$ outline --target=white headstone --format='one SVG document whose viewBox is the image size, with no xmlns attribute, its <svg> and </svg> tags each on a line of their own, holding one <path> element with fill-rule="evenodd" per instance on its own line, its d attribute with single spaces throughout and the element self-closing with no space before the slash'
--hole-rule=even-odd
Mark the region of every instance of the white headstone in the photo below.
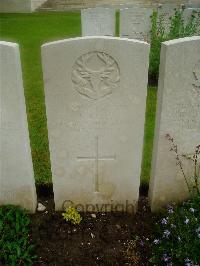
<svg viewBox="0 0 200 266">
<path fill-rule="evenodd" d="M 1 145 L 0 154 L 0 205 L 7 204 L 20 205 L 34 213 L 36 206 L 36 195 L 32 162 L 28 130 L 24 94 L 20 60 L 18 44 L 0 41 L 0 101 L 1 116 L 0 133 L 0 147 Z"/>
<path fill-rule="evenodd" d="M 31 11 L 34 11 L 38 8 L 44 3 L 48 1 L 46 0 L 30 0 L 31 2 Z"/>
<path fill-rule="evenodd" d="M 115 25 L 116 21 L 115 16 L 115 10 L 114 8 L 110 8 L 96 7 L 98 8 L 93 8 L 85 9 L 81 10 L 81 16 L 82 32 L 82 36 L 115 36 Z"/>
<path fill-rule="evenodd" d="M 143 42 L 132 40 L 107 37 L 86 37 L 64 40 L 43 45 L 42 49 L 47 115 L 53 182 L 56 210 L 61 210 L 65 201 L 71 201 L 76 204 L 93 204 L 94 211 L 100 209 L 105 204 L 114 204 L 114 208 L 119 204 L 132 204 L 136 209 L 139 192 L 141 163 L 143 146 L 143 138 L 147 85 L 148 67 L 149 45 Z"/>
<path fill-rule="evenodd" d="M 160 5 L 157 10 L 158 16 L 162 22 L 163 27 L 164 25 L 165 32 L 169 32 L 171 23 L 171 19 L 175 14 L 176 10 L 180 10 L 181 8 L 181 6 L 173 4 L 162 4 L 164 5 Z"/>
<path fill-rule="evenodd" d="M 187 8 L 185 9 L 184 10 L 183 14 L 184 22 L 185 26 L 189 24 L 187 23 L 191 23 L 190 22 L 192 18 L 192 17 L 196 17 L 197 19 L 194 20 L 199 20 L 198 17 L 199 15 L 200 17 L 200 8 Z M 198 33 L 197 31 L 196 34 L 197 36 L 199 32 L 200 35 L 200 24 L 197 28 Z"/>
<path fill-rule="evenodd" d="M 162 44 L 160 72 L 158 94 L 157 115 L 155 135 L 153 157 L 152 170 L 150 186 L 150 197 L 152 210 L 157 210 L 163 205 L 171 201 L 177 201 L 182 200 L 187 197 L 188 193 L 186 183 L 178 165 L 176 165 L 177 161 L 175 152 L 169 150 L 172 143 L 165 137 L 168 133 L 174 140 L 175 145 L 177 145 L 179 155 L 187 178 L 192 177 L 194 172 L 194 163 L 190 160 L 185 158 L 191 158 L 195 150 L 195 146 L 200 144 L 200 37 L 189 37 L 166 42 Z"/>
<path fill-rule="evenodd" d="M 22 12 L 20 13 L 27 12 L 31 12 L 31 0 L 0 0 L 0 12 L 5 13 L 9 13 Z"/>
<path fill-rule="evenodd" d="M 132 7 L 134 8 L 125 8 L 120 10 L 120 37 L 124 37 L 129 38 L 136 39 L 144 41 L 148 41 L 150 40 L 151 20 L 151 16 L 153 12 L 153 8 Z"/>
<path fill-rule="evenodd" d="M 198 0 L 189 0 L 187 4 L 185 5 L 192 8 L 200 8 L 200 1 Z"/>
</svg>

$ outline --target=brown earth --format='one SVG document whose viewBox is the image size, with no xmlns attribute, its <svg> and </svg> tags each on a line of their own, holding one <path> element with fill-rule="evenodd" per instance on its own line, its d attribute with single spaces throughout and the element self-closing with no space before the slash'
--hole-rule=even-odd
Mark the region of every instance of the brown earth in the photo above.
<svg viewBox="0 0 200 266">
<path fill-rule="evenodd" d="M 53 194 L 45 193 L 43 189 L 38 192 L 44 195 L 40 200 L 48 209 L 42 213 L 37 213 L 31 216 L 32 228 L 31 238 L 36 245 L 36 253 L 38 257 L 33 266 L 60 266 L 64 265 L 68 266 L 101 265 L 140 265 L 138 266 L 148 265 L 151 252 L 149 244 L 156 217 L 152 215 L 148 206 L 147 198 L 144 196 L 146 189 L 143 189 L 139 203 L 138 212 L 134 215 L 123 213 L 98 213 L 91 215 L 91 213 L 81 213 L 83 219 L 80 225 L 73 225 L 66 222 L 62 217 L 61 212 L 54 212 Z"/>
</svg>

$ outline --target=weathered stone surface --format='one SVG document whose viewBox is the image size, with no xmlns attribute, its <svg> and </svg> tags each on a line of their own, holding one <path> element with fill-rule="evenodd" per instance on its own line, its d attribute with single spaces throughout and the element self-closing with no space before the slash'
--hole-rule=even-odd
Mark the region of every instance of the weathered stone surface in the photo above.
<svg viewBox="0 0 200 266">
<path fill-rule="evenodd" d="M 0 12 L 4 12 L 13 13 L 18 12 L 22 13 L 25 12 L 29 12 L 33 11 L 47 1 L 48 0 L 0 0 Z"/>
<path fill-rule="evenodd" d="M 0 205 L 7 204 L 20 205 L 34 213 L 36 206 L 36 195 L 33 170 L 30 147 L 28 132 L 25 103 L 22 79 L 20 60 L 18 45 L 14 43 L 2 42 L 1 40 L 0 45 L 0 98 L 1 100 L 0 105 L 1 113 L 0 136 L 0 144 L 1 148 L 0 153 Z"/>
<path fill-rule="evenodd" d="M 148 67 L 149 45 L 143 42 L 132 40 L 107 37 L 86 37 L 64 40 L 43 45 L 42 51 L 48 126 L 53 182 L 56 211 L 61 209 L 71 201 L 75 204 L 82 204 L 85 208 L 87 204 L 94 204 L 90 207 L 90 211 L 107 210 L 111 209 L 111 204 L 118 210 L 122 210 L 122 206 L 115 204 L 122 204 L 126 208 L 126 201 L 136 207 L 139 193 L 141 161 L 142 155 L 147 83 Z M 101 204 L 110 204 L 106 207 Z"/>
<path fill-rule="evenodd" d="M 44 7 L 40 10 L 50 9 L 55 10 L 60 10 L 80 9 L 92 7 L 103 6 L 105 7 L 114 6 L 118 9 L 119 9 L 124 6 L 137 5 L 141 7 L 145 7 L 149 6 L 154 7 L 155 5 L 164 4 L 178 4 L 178 5 L 182 4 L 186 4 L 190 1 L 190 7 L 197 4 L 195 3 L 199 1 L 200 0 L 147 0 L 47 0 L 47 2 L 42 6 Z"/>
<path fill-rule="evenodd" d="M 200 14 L 200 8 L 185 8 L 183 13 L 183 17 L 185 26 L 189 24 L 188 23 L 192 22 L 191 21 L 191 18 L 192 16 L 198 18 L 198 17 Z M 196 35 L 200 34 L 200 25 L 198 25 L 197 30 L 196 34 L 195 32 Z"/>
<path fill-rule="evenodd" d="M 42 212 L 46 210 L 46 208 L 42 203 L 38 203 L 37 211 L 40 212 Z"/>
<path fill-rule="evenodd" d="M 150 40 L 151 20 L 151 16 L 153 12 L 152 8 L 133 7 L 131 8 L 125 8 L 120 10 L 120 37 L 123 37 L 136 39 L 148 42 Z"/>
<path fill-rule="evenodd" d="M 198 0 L 191 0 L 187 1 L 187 4 L 185 4 L 189 7 L 194 8 L 200 8 L 200 1 Z"/>
<path fill-rule="evenodd" d="M 200 144 L 200 37 L 190 37 L 166 42 L 162 44 L 160 72 L 158 94 L 157 114 L 153 158 L 149 197 L 150 196 L 152 210 L 157 210 L 163 205 L 171 201 L 178 201 L 188 197 L 188 190 L 179 166 L 177 166 L 176 154 L 170 150 L 171 145 L 170 141 L 166 139 L 166 134 L 170 134 L 178 148 L 178 152 L 187 178 L 194 176 L 194 162 L 190 159 L 185 158 L 192 158 L 196 145 Z M 200 164 L 197 169 L 200 171 Z"/>
<path fill-rule="evenodd" d="M 181 9 L 180 5 L 174 4 L 162 4 L 164 5 L 160 5 L 157 10 L 158 14 L 158 16 L 162 22 L 162 26 L 163 25 L 166 32 L 169 32 L 171 23 L 171 17 L 174 16 L 176 10 L 180 10 Z"/>
<path fill-rule="evenodd" d="M 31 2 L 31 11 L 34 11 L 45 3 L 47 0 L 30 0 Z"/>
<path fill-rule="evenodd" d="M 31 12 L 31 1 L 29 0 L 0 0 L 0 12 Z"/>
<path fill-rule="evenodd" d="M 115 36 L 115 9 L 111 8 L 103 8 L 97 7 L 99 8 L 93 8 L 85 9 L 81 10 L 81 16 L 82 32 L 82 36 Z"/>
<path fill-rule="evenodd" d="M 58 11 L 70 10 L 87 8 L 92 7 L 104 6 L 105 7 L 114 6 L 118 9 L 124 6 L 128 6 L 137 4 L 141 7 L 151 6 L 152 7 L 156 5 L 163 4 L 179 4 L 177 5 L 184 4 L 191 8 L 200 7 L 199 0 L 156 0 L 158 1 L 150 0 L 0 0 L 0 12 L 29 12 L 34 10 L 39 7 L 41 11 L 47 11 L 51 10 Z"/>
</svg>

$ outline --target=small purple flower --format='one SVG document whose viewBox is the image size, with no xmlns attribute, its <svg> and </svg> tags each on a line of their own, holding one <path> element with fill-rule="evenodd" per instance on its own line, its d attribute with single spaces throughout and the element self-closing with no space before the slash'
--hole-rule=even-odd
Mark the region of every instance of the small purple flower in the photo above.
<svg viewBox="0 0 200 266">
<path fill-rule="evenodd" d="M 167 218 L 163 218 L 161 221 L 161 224 L 166 225 L 168 223 L 168 219 Z"/>
<path fill-rule="evenodd" d="M 144 246 L 144 241 L 142 240 L 140 240 L 140 245 L 143 246 Z"/>
<path fill-rule="evenodd" d="M 193 213 L 195 212 L 195 209 L 194 208 L 190 208 L 189 211 Z"/>
<path fill-rule="evenodd" d="M 168 264 L 171 259 L 167 253 L 165 251 L 163 254 L 163 258 L 164 262 L 168 262 Z"/>
<path fill-rule="evenodd" d="M 168 205 L 167 208 L 168 213 L 170 213 L 170 214 L 174 212 L 173 207 L 170 205 Z"/>
<path fill-rule="evenodd" d="M 186 224 L 190 223 L 189 222 L 189 218 L 188 220 L 187 216 L 184 222 Z"/>
<path fill-rule="evenodd" d="M 196 230 L 197 233 L 200 233 L 200 228 L 199 226 Z"/>
<path fill-rule="evenodd" d="M 168 238 L 169 238 L 170 234 L 171 234 L 169 230 L 164 230 L 163 237 Z"/>
<path fill-rule="evenodd" d="M 193 265 L 190 259 L 188 258 L 186 259 L 185 260 L 185 266 L 193 266 Z"/>
<path fill-rule="evenodd" d="M 156 245 L 158 245 L 160 242 L 160 240 L 158 239 L 156 239 L 152 242 Z"/>
<path fill-rule="evenodd" d="M 181 241 L 181 239 L 179 235 L 177 238 L 180 243 Z"/>
<path fill-rule="evenodd" d="M 200 228 L 199 226 L 196 230 L 197 236 L 199 239 L 200 237 Z"/>
</svg>

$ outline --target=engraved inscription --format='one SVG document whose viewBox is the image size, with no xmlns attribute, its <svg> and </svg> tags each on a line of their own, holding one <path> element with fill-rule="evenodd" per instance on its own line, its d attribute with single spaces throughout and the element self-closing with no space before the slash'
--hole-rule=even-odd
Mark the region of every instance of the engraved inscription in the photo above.
<svg viewBox="0 0 200 266">
<path fill-rule="evenodd" d="M 145 40 L 146 42 L 147 37 L 144 36 L 146 35 L 142 32 L 133 31 L 134 36 L 138 39 L 141 40 Z"/>
<path fill-rule="evenodd" d="M 146 12 L 142 12 L 136 13 L 134 12 L 129 14 L 130 18 L 129 17 L 130 22 L 130 26 L 131 36 L 132 36 L 137 39 L 144 41 L 148 41 L 148 37 L 150 29 L 149 27 L 150 23 L 150 15 L 148 11 Z"/>
<path fill-rule="evenodd" d="M 174 107 L 173 112 L 169 110 L 170 118 L 170 120 L 175 122 L 178 123 L 181 128 L 187 129 L 191 129 L 191 130 L 195 129 L 199 129 L 200 131 L 200 104 L 192 105 L 188 103 L 184 103 L 186 104 L 177 104 L 175 108 Z"/>
<path fill-rule="evenodd" d="M 97 100 L 106 96 L 112 93 L 117 86 L 120 80 L 120 71 L 117 62 L 109 55 L 103 52 L 95 51 L 83 55 L 77 59 L 73 67 L 72 74 L 72 81 L 74 84 L 75 88 L 80 94 L 85 96 L 91 99 Z"/>
<path fill-rule="evenodd" d="M 90 109 L 86 110 L 80 109 L 81 115 L 82 116 L 81 123 L 78 121 L 69 121 L 68 123 L 64 123 L 67 127 L 72 129 L 77 132 L 88 130 L 92 128 L 95 130 L 102 130 L 106 129 L 110 130 L 114 128 L 116 129 L 114 130 L 119 130 L 123 127 L 129 125 L 130 121 L 126 115 L 126 119 L 123 114 L 129 112 L 131 105 L 132 104 L 133 104 L 133 100 L 129 100 L 131 101 L 126 103 L 122 102 L 115 105 L 110 105 L 110 109 L 104 111 L 103 115 L 100 114 L 101 107 L 94 109 L 91 111 Z M 121 110 L 119 115 L 117 117 L 113 116 L 113 113 L 115 113 L 119 111 L 120 110 Z"/>
<path fill-rule="evenodd" d="M 200 59 L 194 67 L 193 72 L 193 76 L 194 80 L 193 84 L 192 84 L 194 88 L 200 96 Z"/>
<path fill-rule="evenodd" d="M 108 156 L 100 157 L 99 154 L 99 139 L 97 135 L 95 138 L 95 156 L 83 157 L 77 157 L 77 159 L 81 161 L 84 160 L 91 160 L 95 162 L 95 186 L 94 190 L 95 192 L 99 192 L 99 161 L 103 161 L 116 160 L 116 156 Z"/>
</svg>

